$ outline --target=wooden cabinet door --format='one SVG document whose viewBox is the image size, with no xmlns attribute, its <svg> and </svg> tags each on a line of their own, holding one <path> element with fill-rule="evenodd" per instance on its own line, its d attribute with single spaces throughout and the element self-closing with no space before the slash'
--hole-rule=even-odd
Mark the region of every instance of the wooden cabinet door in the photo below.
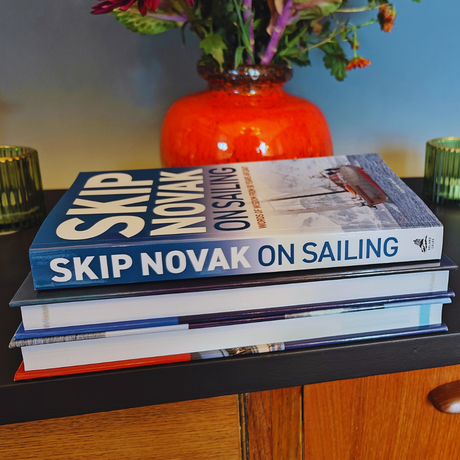
<svg viewBox="0 0 460 460">
<path fill-rule="evenodd" d="M 275 390 L 270 390 L 245 394 L 240 397 L 242 420 L 242 439 L 244 460 L 275 460 L 279 459 L 294 460 L 299 460 L 303 459 L 302 444 L 303 433 L 302 428 L 302 386 Z"/>
<path fill-rule="evenodd" d="M 241 446 L 237 395 L 229 396 L 91 414 L 22 423 L 0 426 L 0 459 L 16 460 L 35 459 L 57 459 L 75 460 L 79 459 L 156 460 L 241 460 Z"/>
<path fill-rule="evenodd" d="M 431 390 L 445 383 L 460 380 L 460 365 L 438 368 L 311 385 L 303 387 L 303 414 L 304 426 L 303 431 L 304 459 L 327 460 L 452 460 L 460 459 L 460 414 L 447 414 L 437 411 L 428 399 L 428 395 Z"/>
</svg>

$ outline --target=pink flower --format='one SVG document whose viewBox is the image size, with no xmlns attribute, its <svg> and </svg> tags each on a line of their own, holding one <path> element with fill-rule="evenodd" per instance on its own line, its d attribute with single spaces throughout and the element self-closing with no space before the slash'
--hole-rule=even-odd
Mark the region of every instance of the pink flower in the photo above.
<svg viewBox="0 0 460 460">
<path fill-rule="evenodd" d="M 119 9 L 122 11 L 126 11 L 132 7 L 137 1 L 137 6 L 142 16 L 147 15 L 148 10 L 155 11 L 158 7 L 160 3 L 160 0 L 98 0 L 102 2 L 92 7 L 92 14 L 103 14 L 112 12 L 115 9 Z M 193 0 L 187 0 L 187 3 L 193 6 L 194 2 Z"/>
<path fill-rule="evenodd" d="M 119 8 L 123 11 L 128 10 L 133 4 L 137 0 L 106 0 L 92 7 L 92 14 L 103 14 L 112 12 L 114 9 Z"/>
<path fill-rule="evenodd" d="M 352 58 L 349 62 L 346 67 L 346 71 L 349 71 L 358 68 L 363 68 L 371 64 L 371 61 L 359 56 Z"/>
</svg>

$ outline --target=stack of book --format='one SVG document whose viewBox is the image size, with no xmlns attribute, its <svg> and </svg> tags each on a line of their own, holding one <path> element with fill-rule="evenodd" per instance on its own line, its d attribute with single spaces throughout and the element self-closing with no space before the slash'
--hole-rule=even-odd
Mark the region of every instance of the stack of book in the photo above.
<svg viewBox="0 0 460 460">
<path fill-rule="evenodd" d="M 443 227 L 429 209 L 389 168 L 377 154 L 233 164 L 188 168 L 82 173 L 44 221 L 30 249 L 31 272 L 9 305 L 21 308 L 22 321 L 9 346 L 22 348 L 23 362 L 15 376 L 16 380 L 138 366 L 258 353 L 384 337 L 445 331 L 441 310 L 454 294 L 448 289 L 449 271 L 458 268 L 442 251 Z"/>
</svg>

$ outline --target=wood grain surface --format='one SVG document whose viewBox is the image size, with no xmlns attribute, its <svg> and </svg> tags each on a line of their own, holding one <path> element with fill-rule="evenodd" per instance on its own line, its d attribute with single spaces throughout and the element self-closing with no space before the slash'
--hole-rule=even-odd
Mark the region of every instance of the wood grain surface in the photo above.
<svg viewBox="0 0 460 460">
<path fill-rule="evenodd" d="M 289 388 L 244 394 L 245 408 L 246 447 L 245 452 L 247 460 L 301 460 L 302 450 L 302 387 Z"/>
<path fill-rule="evenodd" d="M 304 458 L 318 460 L 416 460 L 420 459 L 441 460 L 460 460 L 460 416 L 442 413 L 435 409 L 428 399 L 429 392 L 438 386 L 460 378 L 460 365 L 442 368 L 438 368 L 311 385 L 304 388 Z"/>
<path fill-rule="evenodd" d="M 86 415 L 0 426 L 0 459 L 17 460 L 33 459 L 62 460 L 88 459 L 171 460 L 241 460 L 238 403 L 237 395 L 205 399 Z"/>
</svg>

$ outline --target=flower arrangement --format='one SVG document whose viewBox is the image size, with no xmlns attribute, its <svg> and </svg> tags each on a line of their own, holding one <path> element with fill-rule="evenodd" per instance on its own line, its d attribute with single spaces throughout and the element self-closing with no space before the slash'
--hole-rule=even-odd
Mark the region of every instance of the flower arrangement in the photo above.
<svg viewBox="0 0 460 460">
<path fill-rule="evenodd" d="M 235 68 L 243 64 L 302 66 L 310 65 L 309 54 L 315 47 L 324 53 L 323 64 L 337 80 L 342 81 L 351 69 L 367 67 L 371 62 L 359 55 L 358 30 L 363 27 L 377 22 L 384 32 L 391 32 L 396 16 L 394 5 L 386 0 L 361 0 L 365 5 L 351 6 L 349 0 L 101 0 L 93 9 L 92 14 L 111 13 L 122 24 L 130 30 L 143 34 L 154 35 L 176 28 L 181 29 L 189 26 L 191 31 L 198 35 L 203 53 L 200 64 L 206 65 L 213 64 L 216 68 L 231 67 Z M 376 16 L 356 24 L 353 19 L 363 16 L 359 13 L 375 11 Z"/>
</svg>

